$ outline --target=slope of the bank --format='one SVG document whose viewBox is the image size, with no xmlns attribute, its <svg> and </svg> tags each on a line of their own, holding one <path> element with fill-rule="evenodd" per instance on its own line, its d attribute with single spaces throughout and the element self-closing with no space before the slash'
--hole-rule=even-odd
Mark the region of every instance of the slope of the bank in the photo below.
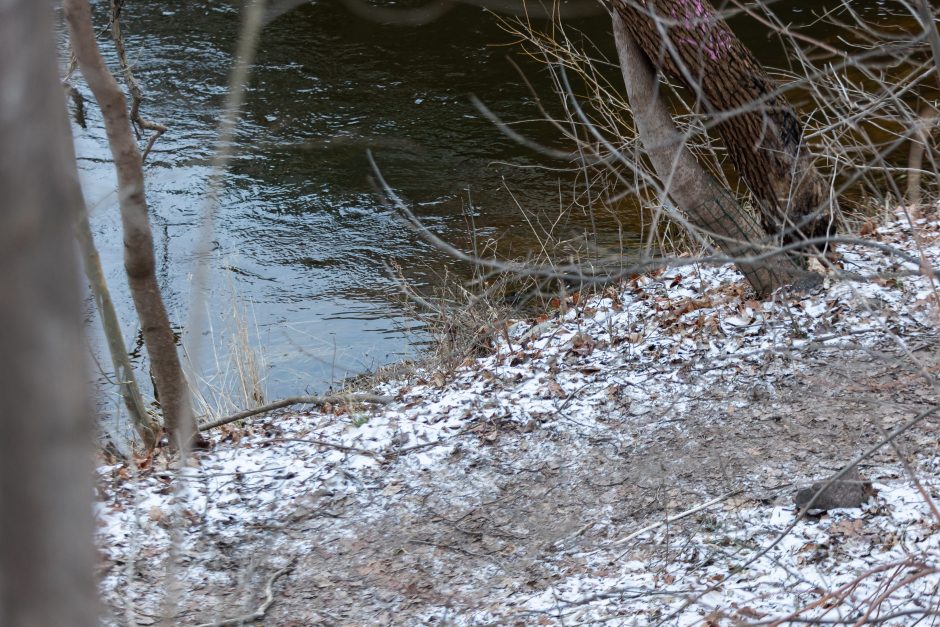
<svg viewBox="0 0 940 627">
<path fill-rule="evenodd" d="M 813 293 L 758 303 L 733 268 L 686 266 L 635 279 L 542 322 L 517 322 L 493 353 L 444 376 L 428 373 L 375 390 L 396 399 L 378 411 L 357 406 L 261 419 L 215 434 L 212 446 L 181 472 L 160 458 L 139 472 L 122 465 L 100 467 L 99 534 L 103 591 L 116 623 L 156 621 L 168 614 L 181 625 L 239 616 L 273 596 L 265 624 L 679 624 L 887 618 L 888 624 L 907 624 L 938 610 L 940 516 L 928 502 L 940 485 L 936 418 L 929 416 L 865 460 L 861 470 L 879 492 L 863 508 L 798 519 L 791 494 L 807 480 L 826 476 L 938 401 L 936 374 L 940 368 L 939 301 L 932 281 L 916 273 L 922 263 L 940 266 L 940 220 L 894 221 L 871 236 L 872 245 L 840 246 L 842 271 L 868 280 L 833 277 Z M 270 576 L 289 564 L 291 568 L 272 583 Z"/>
</svg>

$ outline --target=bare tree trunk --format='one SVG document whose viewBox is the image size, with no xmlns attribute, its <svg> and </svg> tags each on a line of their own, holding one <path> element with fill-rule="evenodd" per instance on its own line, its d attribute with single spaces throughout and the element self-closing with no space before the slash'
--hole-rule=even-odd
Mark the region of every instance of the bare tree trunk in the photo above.
<svg viewBox="0 0 940 627">
<path fill-rule="evenodd" d="M 132 132 L 125 99 L 114 78 L 103 62 L 95 39 L 88 0 L 65 0 L 64 5 L 73 48 L 81 71 L 101 109 L 117 173 L 119 201 L 124 232 L 125 265 L 131 292 L 141 323 L 143 337 L 147 348 L 171 446 L 189 445 L 197 435 L 188 388 L 180 364 L 172 331 L 156 278 L 153 244 L 144 192 L 144 182 L 141 155 Z"/>
<path fill-rule="evenodd" d="M 71 138 L 56 61 L 51 3 L 33 0 L 6 0 L 0 6 L 0 188 L 3 192 L 0 214 L 0 413 L 0 625 L 7 627 L 79 627 L 97 625 L 97 611 L 92 509 L 93 483 L 93 422 L 88 399 L 79 286 L 72 222 L 82 203 Z"/>
<path fill-rule="evenodd" d="M 83 205 L 77 218 L 76 234 L 84 259 L 85 272 L 97 306 L 120 394 L 130 415 L 132 423 L 147 451 L 152 450 L 158 442 L 161 427 L 146 410 L 126 348 L 120 325 L 106 281 L 89 223 L 86 209 Z"/>
<path fill-rule="evenodd" d="M 926 108 L 920 112 L 918 120 L 914 122 L 915 127 L 911 135 L 908 164 L 908 178 L 906 196 L 906 200 L 913 210 L 919 210 L 922 200 L 922 190 L 921 185 L 923 161 L 924 155 L 931 143 L 931 127 L 936 125 L 939 114 L 934 108 Z"/>
<path fill-rule="evenodd" d="M 767 237 L 761 228 L 710 175 L 706 173 L 685 145 L 659 92 L 656 77 L 648 59 L 636 45 L 620 14 L 613 13 L 613 30 L 628 97 L 640 138 L 657 174 L 668 193 L 685 213 L 694 227 L 701 229 L 730 257 L 745 258 L 766 253 Z M 753 263 L 741 262 L 738 266 L 758 294 L 765 295 L 784 285 L 812 283 L 815 276 L 802 270 L 791 258 L 784 255 Z"/>
<path fill-rule="evenodd" d="M 614 0 L 614 7 L 640 48 L 655 66 L 680 81 L 693 92 L 696 102 L 728 149 L 732 161 L 759 206 L 762 225 L 769 234 L 777 236 L 785 243 L 829 234 L 833 227 L 829 208 L 828 188 L 802 143 L 802 126 L 793 108 L 778 91 L 778 87 L 707 0 Z"/>
</svg>

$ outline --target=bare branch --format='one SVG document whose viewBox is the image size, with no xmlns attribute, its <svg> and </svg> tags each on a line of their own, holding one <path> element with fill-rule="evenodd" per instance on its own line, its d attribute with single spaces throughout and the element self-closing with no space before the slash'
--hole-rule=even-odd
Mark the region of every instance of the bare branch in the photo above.
<svg viewBox="0 0 940 627">
<path fill-rule="evenodd" d="M 168 129 L 163 125 L 145 118 L 140 114 L 140 107 L 144 99 L 143 92 L 137 80 L 127 59 L 124 39 L 120 19 L 120 15 L 126 0 L 111 0 L 111 31 L 119 62 L 132 99 L 130 113 L 130 118 L 136 129 L 143 129 L 153 131 L 142 153 L 142 161 L 146 159 L 154 144 L 161 135 Z"/>
<path fill-rule="evenodd" d="M 291 571 L 296 563 L 296 558 L 288 563 L 284 568 L 280 569 L 271 575 L 265 586 L 265 600 L 253 611 L 235 618 L 227 619 L 201 624 L 196 627 L 237 627 L 252 622 L 262 620 L 270 607 L 273 603 L 274 599 L 273 585 L 281 576 Z"/>
<path fill-rule="evenodd" d="M 260 407 L 254 408 L 198 425 L 199 431 L 205 431 L 259 414 L 267 414 L 271 412 L 288 406 L 305 404 L 315 407 L 321 407 L 328 404 L 347 403 L 366 403 L 385 404 L 392 401 L 390 397 L 368 394 L 337 394 L 339 395 L 319 396 L 314 395 L 291 397 L 273 402 Z"/>
</svg>

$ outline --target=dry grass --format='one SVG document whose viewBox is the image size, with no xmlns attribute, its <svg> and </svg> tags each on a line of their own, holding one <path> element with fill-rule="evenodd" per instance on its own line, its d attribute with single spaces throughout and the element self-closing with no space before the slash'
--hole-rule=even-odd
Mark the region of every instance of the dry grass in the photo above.
<svg viewBox="0 0 940 627">
<path fill-rule="evenodd" d="M 445 378 L 457 368 L 473 359 L 490 353 L 495 347 L 494 341 L 498 336 L 508 340 L 507 329 L 515 320 L 540 316 L 553 309 L 564 309 L 588 294 L 603 289 L 603 284 L 585 285 L 493 268 L 483 263 L 472 265 L 467 274 L 457 274 L 446 267 L 441 271 L 432 272 L 431 287 L 418 286 L 408 280 L 400 267 L 393 266 L 389 269 L 398 282 L 402 304 L 411 317 L 421 322 L 430 339 L 419 359 L 406 365 L 409 371 L 422 370 Z M 529 227 L 537 252 L 525 260 L 501 258 L 498 239 L 481 239 L 469 212 L 466 219 L 467 239 L 473 258 L 480 260 L 501 261 L 514 266 L 550 266 L 559 260 L 587 266 L 595 259 L 610 255 L 610 251 L 598 250 L 591 233 L 572 236 L 561 231 L 559 219 L 547 225 L 539 222 L 525 207 L 518 206 Z M 401 367 L 384 368 L 383 378 L 390 373 L 403 374 Z M 558 207 L 560 216 L 572 207 Z"/>
<path fill-rule="evenodd" d="M 214 365 L 212 372 L 199 375 L 192 374 L 203 370 L 194 367 L 187 354 L 187 367 L 197 415 L 210 419 L 214 419 L 240 411 L 261 406 L 266 402 L 267 396 L 265 385 L 267 366 L 260 339 L 260 332 L 250 304 L 240 300 L 232 284 L 229 308 L 219 314 L 217 319 L 210 318 L 208 326 Z"/>
</svg>

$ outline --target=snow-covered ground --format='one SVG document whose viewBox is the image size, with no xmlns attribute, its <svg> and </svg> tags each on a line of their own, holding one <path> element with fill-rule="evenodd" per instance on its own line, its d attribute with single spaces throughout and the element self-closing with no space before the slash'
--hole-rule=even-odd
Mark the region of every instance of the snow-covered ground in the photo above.
<svg viewBox="0 0 940 627">
<path fill-rule="evenodd" d="M 757 302 L 733 267 L 685 266 L 637 278 L 542 320 L 514 323 L 493 353 L 449 373 L 423 373 L 370 390 L 394 397 L 387 406 L 335 406 L 312 412 L 259 418 L 214 433 L 212 446 L 180 471 L 160 456 L 140 471 L 121 464 L 100 467 L 98 514 L 103 593 L 117 623 L 150 624 L 169 614 L 180 625 L 238 616 L 262 603 L 270 576 L 290 563 L 292 569 L 271 585 L 275 598 L 264 624 L 733 624 L 816 620 L 903 625 L 940 620 L 940 518 L 912 481 L 908 468 L 920 479 L 922 492 L 936 499 L 940 481 L 936 419 L 929 417 L 860 465 L 879 493 L 862 509 L 835 510 L 820 517 L 798 517 L 791 495 L 809 479 L 825 477 L 919 413 L 937 404 L 940 305 L 931 280 L 912 272 L 917 266 L 869 246 L 839 245 L 842 271 L 881 278 L 853 282 L 836 273 L 813 293 Z M 868 237 L 940 267 L 940 221 L 933 217 L 911 223 L 901 217 Z"/>
</svg>

